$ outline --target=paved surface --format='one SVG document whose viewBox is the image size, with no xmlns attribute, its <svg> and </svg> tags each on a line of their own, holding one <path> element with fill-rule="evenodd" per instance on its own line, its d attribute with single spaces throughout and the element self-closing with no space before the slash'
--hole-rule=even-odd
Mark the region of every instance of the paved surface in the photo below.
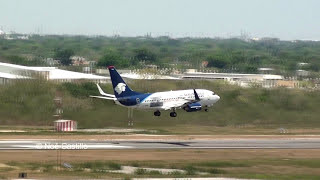
<svg viewBox="0 0 320 180">
<path fill-rule="evenodd" d="M 60 149 L 184 149 L 188 148 L 199 149 L 320 149 L 320 138 L 307 138 L 301 139 L 296 139 L 225 139 L 203 140 L 179 141 L 162 140 L 158 141 L 156 140 L 152 140 L 116 141 L 117 140 L 109 141 L 85 140 L 0 140 L 0 150 L 9 149 L 37 149 L 41 150 Z"/>
<path fill-rule="evenodd" d="M 133 180 L 255 180 L 253 179 L 246 179 L 230 178 L 216 178 L 218 177 L 210 178 L 205 178 L 201 177 L 203 178 L 133 178 Z"/>
</svg>

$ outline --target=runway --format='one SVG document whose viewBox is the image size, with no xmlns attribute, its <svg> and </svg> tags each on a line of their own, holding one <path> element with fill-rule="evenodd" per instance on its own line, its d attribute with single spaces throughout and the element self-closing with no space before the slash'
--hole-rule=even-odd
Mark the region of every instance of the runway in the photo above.
<svg viewBox="0 0 320 180">
<path fill-rule="evenodd" d="M 57 149 L 72 150 L 89 149 L 87 150 L 108 149 L 320 149 L 320 138 L 305 138 L 301 139 L 296 139 L 224 139 L 202 140 L 193 140 L 187 141 L 183 140 L 179 141 L 161 140 L 133 140 L 127 141 L 119 140 L 121 141 L 114 140 L 110 141 L 94 140 L 24 140 L 23 139 L 17 140 L 0 140 L 0 150 L 52 150 Z"/>
</svg>

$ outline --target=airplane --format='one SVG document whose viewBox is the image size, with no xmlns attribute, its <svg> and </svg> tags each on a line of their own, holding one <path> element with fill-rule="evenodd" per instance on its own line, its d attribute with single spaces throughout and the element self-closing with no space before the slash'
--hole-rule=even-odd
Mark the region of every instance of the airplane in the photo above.
<svg viewBox="0 0 320 180">
<path fill-rule="evenodd" d="M 183 90 L 169 91 L 150 93 L 141 93 L 131 90 L 129 86 L 125 82 L 122 78 L 117 71 L 114 66 L 108 66 L 113 87 L 114 91 L 114 95 L 105 93 L 97 83 L 97 85 L 99 92 L 102 96 L 90 96 L 90 97 L 103 99 L 112 100 L 118 105 L 126 107 L 147 110 L 154 110 L 154 116 L 160 116 L 162 110 L 170 110 L 170 117 L 177 117 L 176 109 L 182 109 L 187 112 L 191 112 L 200 111 L 203 109 L 208 113 L 208 108 L 212 106 L 218 101 L 219 101 L 220 97 L 212 91 L 204 89 L 193 89 Z"/>
</svg>

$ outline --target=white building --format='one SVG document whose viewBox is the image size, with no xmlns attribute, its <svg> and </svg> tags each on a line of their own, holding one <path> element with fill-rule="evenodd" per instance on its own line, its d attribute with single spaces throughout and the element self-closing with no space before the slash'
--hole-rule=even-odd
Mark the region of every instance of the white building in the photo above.
<svg viewBox="0 0 320 180">
<path fill-rule="evenodd" d="M 133 73 L 123 73 L 120 75 L 124 78 L 131 79 L 146 79 L 150 80 L 155 79 L 160 79 L 165 80 L 163 79 L 172 80 L 176 80 L 180 79 L 180 78 L 169 76 L 160 75 L 154 74 L 149 74 Z"/>
<path fill-rule="evenodd" d="M 57 67 L 31 67 L 0 62 L 0 84 L 2 83 L 6 83 L 11 80 L 20 79 L 31 79 L 37 76 L 39 76 L 47 80 L 53 81 L 56 82 L 70 82 L 85 81 L 89 81 L 99 83 L 105 83 L 109 81 L 110 81 L 110 77 L 98 76 L 99 75 L 88 74 L 70 71 L 58 69 Z"/>
<path fill-rule="evenodd" d="M 301 67 L 303 66 L 307 66 L 311 63 L 299 62 L 301 63 L 296 64 Z"/>
<path fill-rule="evenodd" d="M 272 68 L 258 68 L 259 73 L 264 74 L 270 74 L 275 70 Z"/>
<path fill-rule="evenodd" d="M 266 74 L 248 74 L 228 73 L 212 73 L 192 72 L 188 72 L 180 76 L 183 79 L 197 79 L 218 80 L 222 80 L 230 82 L 232 84 L 236 84 L 245 87 L 249 87 L 250 85 L 257 84 L 267 88 L 276 86 L 276 81 L 279 80 L 284 80 L 283 76 L 278 75 Z"/>
<path fill-rule="evenodd" d="M 304 77 L 311 75 L 310 74 L 310 72 L 309 71 L 298 69 L 300 70 L 296 70 L 296 72 L 297 76 Z"/>
</svg>

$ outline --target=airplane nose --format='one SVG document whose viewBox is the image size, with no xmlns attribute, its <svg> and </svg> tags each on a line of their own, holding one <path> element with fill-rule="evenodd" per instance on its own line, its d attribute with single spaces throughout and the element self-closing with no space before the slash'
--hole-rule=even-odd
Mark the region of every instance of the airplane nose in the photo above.
<svg viewBox="0 0 320 180">
<path fill-rule="evenodd" d="M 216 95 L 216 102 L 220 100 L 220 96 Z"/>
</svg>

